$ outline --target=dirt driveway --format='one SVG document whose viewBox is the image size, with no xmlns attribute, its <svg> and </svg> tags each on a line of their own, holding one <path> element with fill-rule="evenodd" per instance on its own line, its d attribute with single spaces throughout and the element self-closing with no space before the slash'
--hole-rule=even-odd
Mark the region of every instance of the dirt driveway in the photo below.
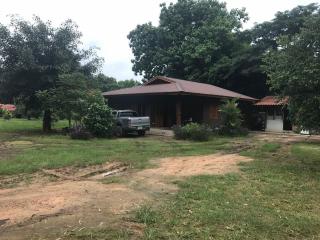
<svg viewBox="0 0 320 240">
<path fill-rule="evenodd" d="M 138 207 L 175 193 L 178 187 L 172 181 L 188 176 L 204 174 L 222 174 L 239 171 L 237 163 L 250 161 L 251 159 L 234 154 L 213 154 L 215 155 L 184 157 L 176 157 L 153 160 L 154 168 L 147 169 L 140 171 L 133 171 L 118 163 L 108 164 L 81 169 L 66 168 L 46 171 L 41 175 L 37 175 L 38 179 L 35 184 L 8 189 L 0 189 L 0 240 L 31 239 L 64 239 L 67 233 L 90 228 L 123 227 L 133 231 L 138 238 L 142 233 L 143 227 L 129 221 L 130 212 Z M 117 174 L 116 180 L 107 184 L 103 181 Z M 55 180 L 49 182 L 46 175 L 52 176 Z"/>
</svg>

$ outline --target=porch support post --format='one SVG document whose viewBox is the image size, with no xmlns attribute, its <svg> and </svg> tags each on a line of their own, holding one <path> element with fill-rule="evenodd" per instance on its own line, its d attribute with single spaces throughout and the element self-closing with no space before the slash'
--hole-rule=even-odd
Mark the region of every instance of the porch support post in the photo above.
<svg viewBox="0 0 320 240">
<path fill-rule="evenodd" d="M 181 117 L 181 101 L 179 98 L 176 102 L 176 124 L 177 126 L 181 126 L 182 122 Z"/>
</svg>

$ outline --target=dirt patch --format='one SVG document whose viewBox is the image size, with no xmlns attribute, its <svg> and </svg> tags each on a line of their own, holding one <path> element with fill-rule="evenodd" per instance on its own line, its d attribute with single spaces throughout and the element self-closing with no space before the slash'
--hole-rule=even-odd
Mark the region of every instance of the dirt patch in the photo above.
<svg viewBox="0 0 320 240">
<path fill-rule="evenodd" d="M 11 141 L 9 142 L 5 142 L 4 144 L 8 146 L 26 146 L 31 145 L 34 143 L 30 141 Z"/>
<path fill-rule="evenodd" d="M 97 208 L 113 214 L 122 214 L 141 202 L 148 198 L 141 193 L 133 190 L 124 185 L 116 184 L 112 184 L 106 185 L 98 182 L 88 181 L 82 181 L 78 182 L 72 181 L 64 181 L 66 182 L 53 183 L 46 186 L 33 185 L 26 188 L 20 188 L 0 190 L 0 213 L 1 219 L 10 219 L 2 226 L 6 227 L 17 224 L 20 226 L 27 225 L 27 223 L 32 223 L 34 219 L 43 220 L 45 215 L 46 217 L 61 215 L 66 212 L 76 214 L 78 208 L 83 208 L 92 206 L 92 212 L 96 212 Z M 100 201 L 105 202 L 99 206 Z"/>
<path fill-rule="evenodd" d="M 252 160 L 251 158 L 245 157 L 235 154 L 225 154 L 227 155 L 219 154 L 212 155 L 201 156 L 181 157 L 173 157 L 161 159 L 159 162 L 159 167 L 152 169 L 148 169 L 143 171 L 137 174 L 154 176 L 157 175 L 170 176 L 174 176 L 178 177 L 198 175 L 211 174 L 223 174 L 231 172 L 237 172 L 240 168 L 236 165 L 240 162 L 247 162 Z"/>
<path fill-rule="evenodd" d="M 167 194 L 175 194 L 178 189 L 172 180 L 194 175 L 209 174 L 222 174 L 239 171 L 237 163 L 250 161 L 251 159 L 234 154 L 223 155 L 218 153 L 213 155 L 185 157 L 176 157 L 166 158 L 154 161 L 157 167 L 136 172 L 130 171 L 125 174 L 118 169 L 123 169 L 124 165 L 118 163 L 108 164 L 79 169 L 69 168 L 57 169 L 45 174 L 54 175 L 59 181 L 33 184 L 22 187 L 0 190 L 0 233 L 0 239 L 29 239 L 37 237 L 43 239 L 44 235 L 49 239 L 56 239 L 62 236 L 67 232 L 85 228 L 90 228 L 94 229 L 105 226 L 117 226 L 121 228 L 125 226 L 137 236 L 141 235 L 143 231 L 143 226 L 128 222 L 123 220 L 132 210 L 148 202 L 159 203 L 158 199 Z M 104 184 L 100 182 L 101 178 L 121 172 L 122 183 Z"/>
<path fill-rule="evenodd" d="M 79 180 L 87 178 L 96 179 L 102 179 L 105 177 L 117 174 L 126 171 L 128 168 L 126 164 L 120 163 L 104 163 L 106 164 L 90 166 L 83 168 L 72 167 L 68 167 L 57 169 L 45 169 L 44 168 L 43 173 L 62 179 L 69 180 Z"/>
</svg>

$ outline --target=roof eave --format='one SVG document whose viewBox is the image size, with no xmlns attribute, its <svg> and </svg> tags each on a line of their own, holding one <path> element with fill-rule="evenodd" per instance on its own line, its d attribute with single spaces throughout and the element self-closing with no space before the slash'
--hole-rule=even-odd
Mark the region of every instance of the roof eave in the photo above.
<svg viewBox="0 0 320 240">
<path fill-rule="evenodd" d="M 103 93 L 103 96 L 106 97 L 110 97 L 127 96 L 146 95 L 188 95 L 199 96 L 215 98 L 232 99 L 236 98 L 243 101 L 254 102 L 259 100 L 252 98 L 237 97 L 227 96 L 215 95 L 196 93 L 180 91 L 176 91 L 178 92 L 166 92 L 148 93 L 132 93 L 114 94 L 107 94 Z"/>
</svg>

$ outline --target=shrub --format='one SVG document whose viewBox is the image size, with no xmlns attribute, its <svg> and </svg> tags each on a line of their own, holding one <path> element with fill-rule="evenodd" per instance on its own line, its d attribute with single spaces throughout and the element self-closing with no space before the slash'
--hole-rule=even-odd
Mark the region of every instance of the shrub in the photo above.
<svg viewBox="0 0 320 240">
<path fill-rule="evenodd" d="M 12 117 L 12 113 L 10 111 L 4 110 L 3 114 L 3 118 L 6 120 L 10 120 Z"/>
<path fill-rule="evenodd" d="M 182 127 L 178 126 L 176 126 L 173 128 L 174 134 L 176 139 L 180 139 L 184 140 L 189 139 L 195 141 L 208 141 L 211 133 L 211 129 L 205 125 L 201 125 L 196 123 L 190 123 Z"/>
<path fill-rule="evenodd" d="M 87 130 L 81 126 L 77 126 L 71 129 L 69 129 L 70 135 L 71 138 L 73 139 L 84 140 L 88 140 L 92 138 L 93 137 L 91 133 Z"/>
<path fill-rule="evenodd" d="M 83 120 L 85 128 L 91 132 L 94 136 L 101 137 L 111 137 L 113 134 L 114 130 L 114 126 L 115 126 L 111 108 L 109 108 L 106 104 L 102 103 L 94 103 L 92 104 L 91 104 L 86 115 Z"/>
<path fill-rule="evenodd" d="M 228 100 L 220 107 L 221 119 L 221 126 L 219 130 L 219 133 L 223 135 L 243 135 L 248 133 L 248 130 L 242 127 L 242 115 L 240 110 L 237 105 L 236 101 L 238 100 L 234 99 L 232 100 Z"/>
<path fill-rule="evenodd" d="M 4 111 L 1 107 L 0 109 L 0 117 L 3 117 L 4 113 Z"/>
</svg>

